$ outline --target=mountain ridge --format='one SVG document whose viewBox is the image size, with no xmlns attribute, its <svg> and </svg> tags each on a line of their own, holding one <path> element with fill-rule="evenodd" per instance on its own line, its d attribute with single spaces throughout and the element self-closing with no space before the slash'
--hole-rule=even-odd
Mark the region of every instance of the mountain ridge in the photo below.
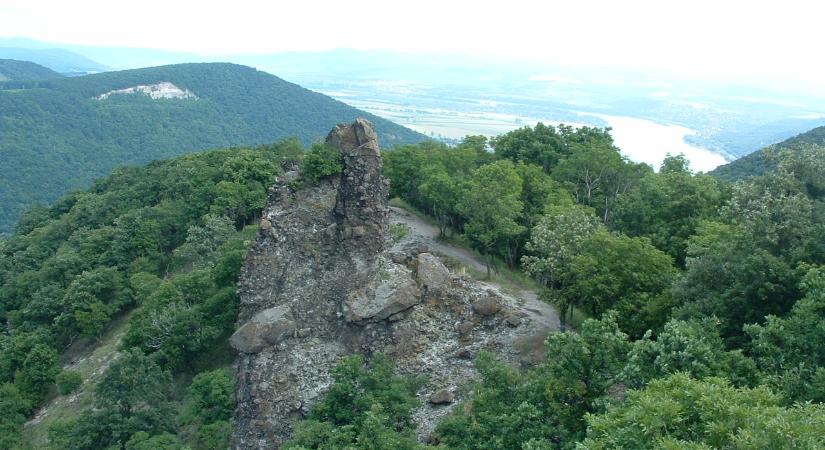
<svg viewBox="0 0 825 450">
<path fill-rule="evenodd" d="M 805 145 L 825 146 L 825 126 L 821 126 L 758 150 L 724 165 L 718 167 L 708 174 L 726 181 L 736 181 L 747 178 L 764 175 L 775 170 L 778 164 L 776 156 L 783 151 L 796 149 Z"/>
<path fill-rule="evenodd" d="M 0 84 L 0 125 L 5 131 L 0 137 L 0 232 L 8 231 L 21 212 L 31 204 L 51 202 L 72 189 L 84 188 L 116 166 L 127 164 L 143 164 L 152 160 L 213 148 L 264 144 L 292 136 L 307 144 L 322 137 L 332 125 L 363 117 L 373 122 L 381 133 L 384 146 L 417 142 L 426 139 L 423 135 L 272 75 L 249 67 L 226 63 L 192 63 L 104 73 L 31 82 L 7 82 Z M 108 92 L 170 82 L 179 89 L 191 91 L 198 99 L 155 99 L 142 95 L 115 95 L 101 101 L 96 98 Z"/>
<path fill-rule="evenodd" d="M 0 82 L 7 81 L 30 80 L 38 80 L 63 77 L 63 75 L 48 68 L 30 61 L 11 59 L 0 59 Z"/>
</svg>

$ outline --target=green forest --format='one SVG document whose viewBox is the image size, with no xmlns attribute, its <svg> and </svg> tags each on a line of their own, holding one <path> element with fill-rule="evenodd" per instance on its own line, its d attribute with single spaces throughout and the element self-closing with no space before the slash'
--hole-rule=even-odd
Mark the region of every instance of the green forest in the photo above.
<svg viewBox="0 0 825 450">
<path fill-rule="evenodd" d="M 40 80 L 63 77 L 62 75 L 52 70 L 35 63 L 27 61 L 23 61 L 11 59 L 0 59 L 0 82 L 12 80 Z"/>
<path fill-rule="evenodd" d="M 472 135 L 454 148 L 428 141 L 383 151 L 385 175 L 391 180 L 391 194 L 437 221 L 444 238 L 465 242 L 487 258 L 488 276 L 504 270 L 522 271 L 540 286 L 542 299 L 558 307 L 565 331 L 547 337 L 548 357 L 534 368 L 515 369 L 482 352 L 474 362 L 481 376 L 470 399 L 444 418 L 425 444 L 416 441 L 412 416 L 422 378 L 396 375 L 391 360 L 381 356 L 344 358 L 333 373 L 335 382 L 296 430 L 288 449 L 697 449 L 825 448 L 825 185 L 825 148 L 805 142 L 780 152 L 774 170 L 733 183 L 691 171 L 683 155 L 668 156 L 657 171 L 623 158 L 607 130 L 537 124 L 490 139 Z M 231 428 L 233 381 L 228 368 L 234 356 L 226 341 L 234 329 L 238 305 L 235 284 L 270 186 L 285 164 L 302 163 L 307 183 L 342 170 L 335 153 L 318 144 L 307 150 L 295 139 L 255 148 L 239 148 L 187 155 L 138 167 L 119 168 L 84 191 L 73 192 L 47 207 L 33 207 L 23 214 L 11 236 L 0 241 L 0 448 L 111 449 L 226 449 Z M 117 357 L 93 385 L 71 370 L 62 370 L 81 347 L 95 345 L 123 319 L 126 325 Z M 42 436 L 31 436 L 22 424 L 47 401 L 88 391 L 89 396 L 75 416 L 51 424 Z"/>
<path fill-rule="evenodd" d="M 825 145 L 825 125 L 811 130 L 742 157 L 717 168 L 709 173 L 718 178 L 732 182 L 746 178 L 762 175 L 776 170 L 785 150 L 791 150 L 808 145 L 819 146 Z"/>
<path fill-rule="evenodd" d="M 367 117 L 374 125 L 385 147 L 424 140 L 423 135 L 253 68 L 231 64 L 208 63 L 204 64 L 185 64 L 34 81 L 29 80 L 0 82 L 0 233 L 9 232 L 23 211 L 33 204 L 48 204 L 72 190 L 87 188 L 96 179 L 106 175 L 116 166 L 145 163 L 182 154 L 209 149 L 266 144 L 293 136 L 307 145 L 322 137 L 337 123 L 351 122 L 358 117 Z M 142 95 L 113 95 L 101 101 L 95 98 L 109 91 L 167 82 L 196 94 L 197 99 L 155 99 Z"/>
</svg>

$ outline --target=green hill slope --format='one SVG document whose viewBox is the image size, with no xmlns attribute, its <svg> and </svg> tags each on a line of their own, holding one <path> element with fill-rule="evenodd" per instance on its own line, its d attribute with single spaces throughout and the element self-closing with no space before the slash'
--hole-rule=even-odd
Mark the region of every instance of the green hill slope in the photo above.
<svg viewBox="0 0 825 450">
<path fill-rule="evenodd" d="M 825 126 L 822 126 L 783 141 L 752 153 L 725 165 L 721 166 L 710 172 L 711 175 L 726 181 L 735 181 L 765 174 L 775 169 L 778 163 L 775 156 L 783 150 L 791 150 L 807 145 L 825 146 Z"/>
<path fill-rule="evenodd" d="M 364 117 L 373 122 L 384 147 L 423 140 L 425 136 L 269 74 L 244 66 L 220 63 L 176 65 L 40 81 L 35 83 L 9 81 L 0 85 L 0 233 L 8 231 L 21 212 L 33 203 L 49 203 L 72 189 L 83 188 L 118 165 L 145 163 L 152 160 L 213 148 L 268 143 L 286 137 L 296 137 L 305 143 L 321 138 L 333 125 Z M 102 95 L 113 91 L 168 82 L 187 94 L 188 98 L 153 98 L 142 93 Z"/>
<path fill-rule="evenodd" d="M 11 59 L 0 59 L 0 81 L 17 80 L 40 80 L 63 77 L 62 75 L 52 70 L 32 62 L 26 61 L 22 61 Z"/>
</svg>

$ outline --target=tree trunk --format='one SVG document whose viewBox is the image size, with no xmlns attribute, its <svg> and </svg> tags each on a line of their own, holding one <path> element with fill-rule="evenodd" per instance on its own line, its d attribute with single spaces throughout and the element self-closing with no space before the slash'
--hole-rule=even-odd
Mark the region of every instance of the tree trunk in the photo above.
<svg viewBox="0 0 825 450">
<path fill-rule="evenodd" d="M 567 322 L 565 317 L 567 314 L 569 307 L 561 310 L 560 319 L 560 331 L 564 332 L 565 330 L 566 332 L 566 324 Z"/>
<path fill-rule="evenodd" d="M 487 260 L 486 261 L 486 268 L 487 280 L 490 280 L 491 278 L 490 263 L 489 259 Z"/>
</svg>

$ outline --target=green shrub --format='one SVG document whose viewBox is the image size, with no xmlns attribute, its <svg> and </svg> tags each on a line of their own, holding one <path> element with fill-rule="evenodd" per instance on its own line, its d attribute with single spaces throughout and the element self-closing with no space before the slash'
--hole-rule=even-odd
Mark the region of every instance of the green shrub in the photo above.
<svg viewBox="0 0 825 450">
<path fill-rule="evenodd" d="M 302 172 L 305 178 L 310 180 L 315 181 L 334 174 L 340 173 L 343 169 L 343 163 L 340 151 L 325 144 L 315 144 L 304 158 L 302 166 Z"/>
<path fill-rule="evenodd" d="M 55 381 L 60 395 L 68 395 L 76 391 L 82 384 L 83 380 L 81 374 L 76 371 L 67 371 L 65 370 L 58 374 Z"/>
<path fill-rule="evenodd" d="M 225 420 L 220 420 L 207 425 L 203 425 L 198 429 L 194 449 L 197 450 L 222 450 L 228 448 L 229 444 L 229 440 L 231 433 L 231 426 L 229 422 Z"/>
<path fill-rule="evenodd" d="M 393 243 L 399 242 L 405 238 L 410 235 L 410 228 L 408 225 L 400 223 L 394 223 L 389 225 L 389 232 Z"/>
</svg>

